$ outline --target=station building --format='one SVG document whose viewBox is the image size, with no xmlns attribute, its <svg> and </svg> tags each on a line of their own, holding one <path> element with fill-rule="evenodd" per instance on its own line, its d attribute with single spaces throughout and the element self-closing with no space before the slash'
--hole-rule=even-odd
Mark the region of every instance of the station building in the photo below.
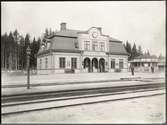
<svg viewBox="0 0 167 125">
<path fill-rule="evenodd" d="M 66 24 L 67 23 L 61 23 L 60 26 L 60 31 L 57 32 L 53 35 L 47 38 L 45 43 L 42 44 L 37 55 L 37 68 L 38 74 L 43 74 L 64 73 L 70 71 L 72 71 L 76 73 L 81 72 L 87 72 L 85 73 L 92 72 L 113 72 L 117 69 L 119 69 L 123 72 L 128 70 L 128 54 L 125 49 L 121 41 L 109 36 L 110 35 L 105 35 L 102 33 L 102 29 L 99 27 L 92 27 L 85 31 L 67 29 Z"/>
</svg>

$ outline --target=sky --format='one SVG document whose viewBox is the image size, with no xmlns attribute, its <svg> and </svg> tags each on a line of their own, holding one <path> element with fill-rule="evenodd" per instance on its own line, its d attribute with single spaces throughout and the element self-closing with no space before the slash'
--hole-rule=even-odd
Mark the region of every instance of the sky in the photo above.
<svg viewBox="0 0 167 125">
<path fill-rule="evenodd" d="M 165 55 L 166 48 L 165 35 L 165 26 L 166 28 L 165 19 L 165 1 L 103 1 L 97 1 L 87 2 L 81 1 L 79 2 L 1 2 L 1 35 L 6 32 L 13 31 L 16 29 L 23 35 L 29 33 L 32 39 L 35 35 L 36 38 L 42 35 L 46 28 L 50 28 L 53 30 L 60 30 L 60 22 L 66 22 L 69 29 L 83 30 L 87 30 L 93 26 L 102 28 L 102 33 L 125 42 L 128 40 L 131 44 L 135 43 L 137 46 L 141 44 L 143 51 L 149 50 L 151 54 L 159 55 L 160 54 Z"/>
</svg>

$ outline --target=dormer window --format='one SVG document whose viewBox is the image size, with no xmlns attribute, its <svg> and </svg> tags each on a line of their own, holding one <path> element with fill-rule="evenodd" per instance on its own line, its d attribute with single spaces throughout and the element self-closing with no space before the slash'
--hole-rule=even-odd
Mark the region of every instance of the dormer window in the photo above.
<svg viewBox="0 0 167 125">
<path fill-rule="evenodd" d="M 41 46 L 42 50 L 46 49 L 45 48 L 45 45 L 43 43 Z"/>
<path fill-rule="evenodd" d="M 75 48 L 79 48 L 77 40 L 75 43 L 74 41 Z"/>
<path fill-rule="evenodd" d="M 51 48 L 50 47 L 50 42 L 47 42 L 47 49 Z"/>
</svg>

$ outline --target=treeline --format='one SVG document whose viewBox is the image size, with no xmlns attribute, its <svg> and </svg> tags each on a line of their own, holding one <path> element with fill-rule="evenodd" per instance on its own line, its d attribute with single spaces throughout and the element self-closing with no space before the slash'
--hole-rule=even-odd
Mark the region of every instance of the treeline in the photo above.
<svg viewBox="0 0 167 125">
<path fill-rule="evenodd" d="M 34 36 L 33 41 L 30 41 L 30 35 L 28 34 L 25 35 L 25 37 L 22 35 L 16 30 L 13 32 L 8 33 L 10 34 L 5 33 L 4 35 L 1 35 L 1 69 L 4 70 L 25 70 L 26 68 L 26 50 L 28 46 L 29 45 L 31 49 L 30 62 L 30 68 L 32 69 L 36 69 L 37 62 L 36 58 L 38 51 L 40 47 L 41 39 L 39 38 L 36 40 Z"/>
<path fill-rule="evenodd" d="M 124 43 L 124 46 L 126 50 L 130 55 L 129 54 L 128 60 L 131 60 L 138 56 L 143 55 L 145 54 L 150 55 L 150 53 L 148 49 L 147 52 L 143 52 L 141 45 L 137 46 L 136 45 L 134 42 L 133 47 L 130 42 L 126 41 L 126 43 Z"/>
</svg>

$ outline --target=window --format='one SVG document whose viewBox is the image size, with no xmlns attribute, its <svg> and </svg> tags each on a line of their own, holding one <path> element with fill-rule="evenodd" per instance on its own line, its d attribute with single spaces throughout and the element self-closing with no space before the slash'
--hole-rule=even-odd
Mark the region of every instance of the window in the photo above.
<svg viewBox="0 0 167 125">
<path fill-rule="evenodd" d="M 50 42 L 47 42 L 47 49 L 51 48 L 50 47 Z"/>
<path fill-rule="evenodd" d="M 150 67 L 150 62 L 148 62 L 148 66 Z"/>
<path fill-rule="evenodd" d="M 65 57 L 60 57 L 59 60 L 59 67 L 61 68 L 65 68 Z"/>
<path fill-rule="evenodd" d="M 79 48 L 78 42 L 76 41 L 74 42 L 75 48 Z"/>
<path fill-rule="evenodd" d="M 84 50 L 90 50 L 90 42 L 88 41 L 84 41 Z"/>
<path fill-rule="evenodd" d="M 45 58 L 45 69 L 49 68 L 48 67 L 48 58 Z"/>
<path fill-rule="evenodd" d="M 100 42 L 100 51 L 104 51 L 104 42 Z"/>
<path fill-rule="evenodd" d="M 115 59 L 111 59 L 111 69 L 114 69 L 115 67 Z"/>
<path fill-rule="evenodd" d="M 122 69 L 123 69 L 123 59 L 119 59 L 119 68 Z"/>
<path fill-rule="evenodd" d="M 42 59 L 40 59 L 40 61 L 39 68 L 42 69 Z"/>
<path fill-rule="evenodd" d="M 41 47 L 43 51 L 45 49 L 45 45 L 43 45 Z"/>
<path fill-rule="evenodd" d="M 71 67 L 72 69 L 76 69 L 77 67 L 77 58 L 71 58 Z"/>
<path fill-rule="evenodd" d="M 97 41 L 93 41 L 92 44 L 92 49 L 93 51 L 97 51 L 98 47 Z"/>
</svg>

